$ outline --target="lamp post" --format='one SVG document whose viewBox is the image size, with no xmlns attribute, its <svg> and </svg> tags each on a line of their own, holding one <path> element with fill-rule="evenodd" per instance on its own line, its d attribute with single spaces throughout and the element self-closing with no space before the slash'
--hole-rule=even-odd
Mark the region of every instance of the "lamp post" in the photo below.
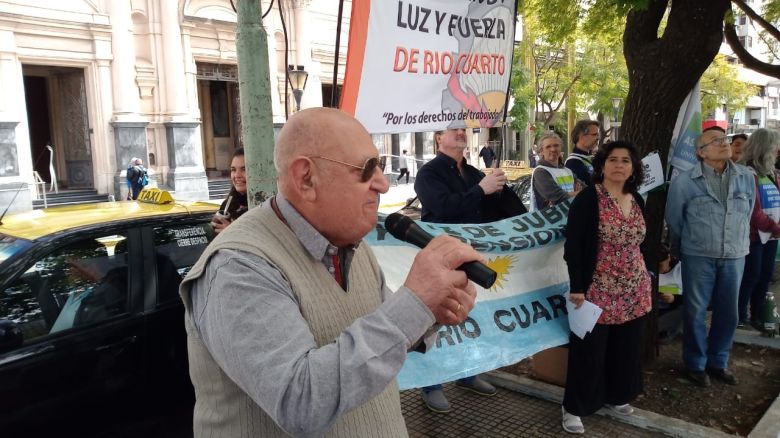
<svg viewBox="0 0 780 438">
<path fill-rule="evenodd" d="M 288 80 L 291 86 L 296 105 L 296 111 L 300 111 L 300 103 L 307 81 L 308 75 L 303 66 L 295 65 L 288 65 Z"/>
<path fill-rule="evenodd" d="M 619 118 L 619 114 L 620 106 L 622 102 L 622 98 L 616 97 L 611 99 L 613 110 L 614 115 L 614 119 L 612 123 L 613 129 L 613 136 L 614 140 L 618 140 L 618 131 L 621 125 L 620 119 Z"/>
</svg>

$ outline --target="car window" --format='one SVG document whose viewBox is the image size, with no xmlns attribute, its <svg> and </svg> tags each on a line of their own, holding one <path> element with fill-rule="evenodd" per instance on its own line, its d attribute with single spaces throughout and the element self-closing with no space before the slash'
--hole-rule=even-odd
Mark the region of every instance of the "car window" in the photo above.
<svg viewBox="0 0 780 438">
<path fill-rule="evenodd" d="M 159 302 L 162 303 L 174 299 L 178 299 L 178 288 L 181 281 L 196 262 L 213 237 L 213 230 L 208 220 L 199 223 L 169 225 L 154 228 L 154 243 L 155 247 L 159 289 Z"/>
<path fill-rule="evenodd" d="M 0 319 L 12 320 L 21 330 L 25 342 L 48 334 L 94 323 L 127 312 L 128 274 L 126 236 L 113 234 L 80 240 L 58 248 L 35 261 L 22 276 L 0 293 Z"/>
</svg>

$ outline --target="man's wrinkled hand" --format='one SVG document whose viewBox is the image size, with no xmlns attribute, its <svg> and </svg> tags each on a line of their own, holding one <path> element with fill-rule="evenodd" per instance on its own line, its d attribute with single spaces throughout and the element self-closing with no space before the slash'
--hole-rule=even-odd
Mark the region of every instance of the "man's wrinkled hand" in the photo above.
<svg viewBox="0 0 780 438">
<path fill-rule="evenodd" d="M 479 186 L 482 188 L 483 192 L 487 195 L 495 193 L 501 190 L 507 182 L 507 178 L 503 170 L 497 169 L 488 175 L 487 175 L 479 182 Z"/>
<path fill-rule="evenodd" d="M 438 323 L 449 325 L 458 324 L 464 321 L 474 305 L 476 297 L 476 290 L 474 284 L 468 280 L 465 273 L 456 269 L 464 263 L 471 261 L 484 261 L 483 257 L 471 247 L 450 236 L 442 235 L 436 237 L 423 249 L 416 256 L 404 285 L 414 293 L 430 309 Z"/>
</svg>

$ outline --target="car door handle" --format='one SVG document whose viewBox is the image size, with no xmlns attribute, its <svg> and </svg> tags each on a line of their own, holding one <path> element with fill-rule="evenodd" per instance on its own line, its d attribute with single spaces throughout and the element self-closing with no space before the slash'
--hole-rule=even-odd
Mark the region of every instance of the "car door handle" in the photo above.
<svg viewBox="0 0 780 438">
<path fill-rule="evenodd" d="M 117 342 L 97 347 L 96 350 L 97 352 L 101 352 L 113 350 L 118 350 L 123 348 L 128 345 L 135 343 L 137 340 L 137 336 L 133 335 L 133 336 L 128 337 Z"/>
</svg>

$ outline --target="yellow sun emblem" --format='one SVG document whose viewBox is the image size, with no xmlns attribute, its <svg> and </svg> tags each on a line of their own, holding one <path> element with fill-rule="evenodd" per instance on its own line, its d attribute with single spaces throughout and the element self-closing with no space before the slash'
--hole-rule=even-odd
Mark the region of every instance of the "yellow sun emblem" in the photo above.
<svg viewBox="0 0 780 438">
<path fill-rule="evenodd" d="M 496 290 L 503 287 L 509 273 L 510 268 L 513 266 L 515 259 L 513 256 L 498 256 L 487 261 L 487 266 L 496 271 L 497 275 L 496 281 L 490 290 Z"/>
</svg>

